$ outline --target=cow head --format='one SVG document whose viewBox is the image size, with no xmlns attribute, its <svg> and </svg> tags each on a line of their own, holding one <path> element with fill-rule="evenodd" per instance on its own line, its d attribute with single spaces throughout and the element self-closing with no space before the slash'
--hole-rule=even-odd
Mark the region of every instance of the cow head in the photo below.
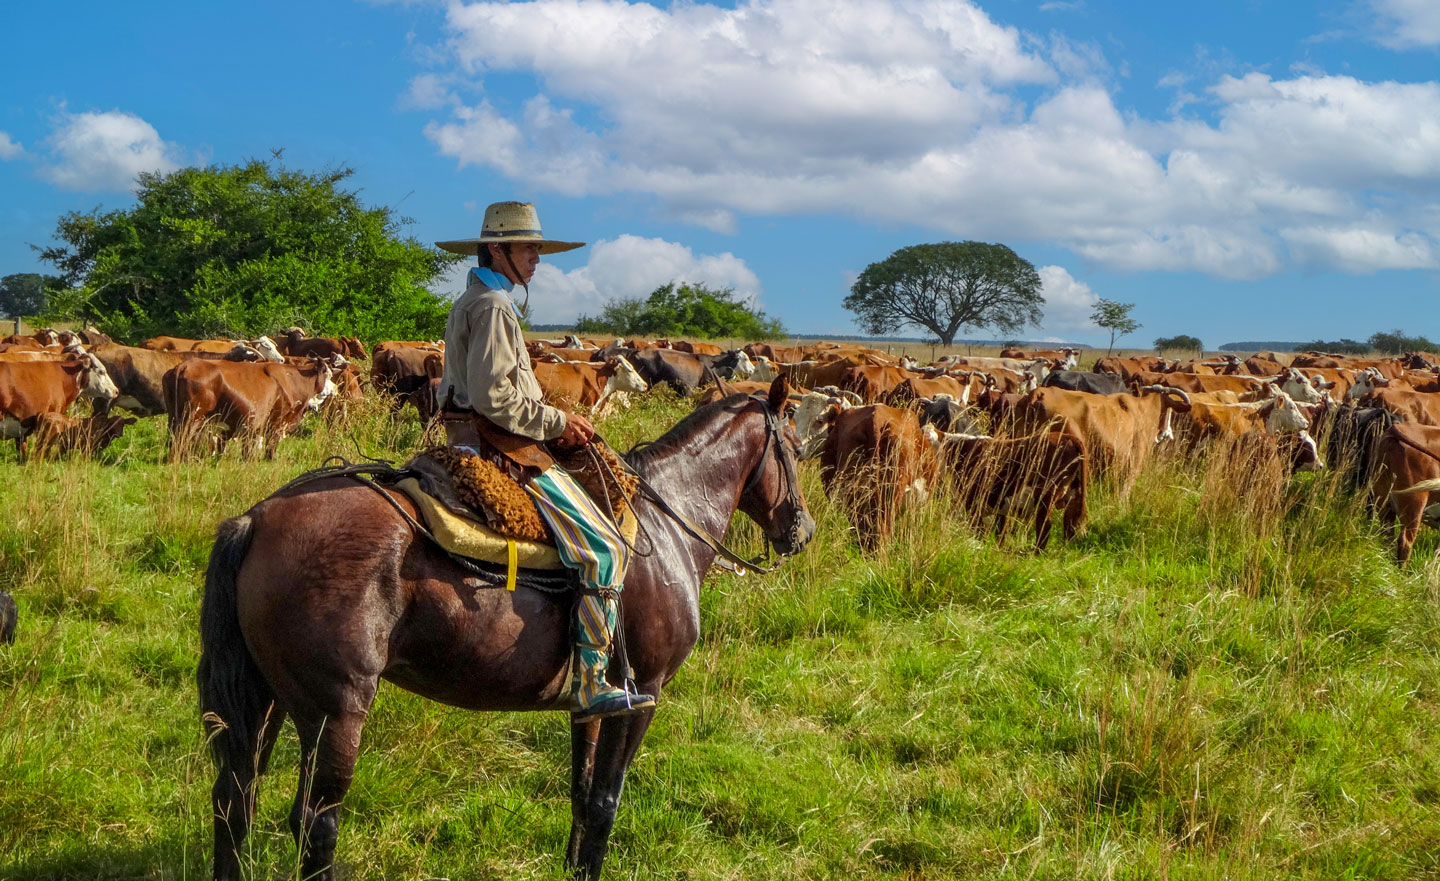
<svg viewBox="0 0 1440 881">
<path fill-rule="evenodd" d="M 1309 420 L 1297 405 L 1295 400 L 1282 390 L 1277 392 L 1276 396 L 1260 408 L 1258 412 L 1264 420 L 1266 431 L 1273 435 L 1296 433 L 1307 430 L 1310 426 Z"/>
<path fill-rule="evenodd" d="M 318 412 L 325 402 L 335 395 L 337 388 L 333 378 L 334 372 L 331 366 L 322 359 L 312 359 L 316 366 L 319 389 L 316 395 L 306 401 L 305 409 L 314 412 Z"/>
<path fill-rule="evenodd" d="M 755 355 L 751 358 L 755 366 L 750 378 L 751 381 L 760 382 L 771 382 L 780 375 L 771 359 L 763 355 Z"/>
<path fill-rule="evenodd" d="M 348 357 L 359 360 L 368 360 L 368 354 L 362 343 L 358 338 L 350 337 L 341 337 L 339 340 L 345 350 L 345 353 Z"/>
<path fill-rule="evenodd" d="M 1277 392 L 1288 396 L 1299 402 L 1309 404 L 1318 403 L 1326 397 L 1323 393 L 1315 388 L 1307 378 L 1298 370 L 1294 368 L 1288 368 L 1270 382 Z"/>
<path fill-rule="evenodd" d="M 84 353 L 79 359 L 84 368 L 81 374 L 80 397 L 90 398 L 101 403 L 109 402 L 118 396 L 119 391 L 102 362 L 94 354 Z"/>
<path fill-rule="evenodd" d="M 605 362 L 614 367 L 615 373 L 607 382 L 607 387 L 615 391 L 632 392 L 638 393 L 647 391 L 649 386 L 628 359 L 623 356 L 615 356 Z"/>
<path fill-rule="evenodd" d="M 949 394 L 937 394 L 932 398 L 919 400 L 919 413 L 922 423 L 928 426 L 933 426 L 943 432 L 957 431 L 963 433 L 972 433 L 976 427 L 975 421 L 969 417 L 966 406 Z"/>
<path fill-rule="evenodd" d="M 1390 380 L 1384 377 L 1376 367 L 1367 367 L 1358 374 L 1353 385 L 1348 389 L 1344 397 L 1348 401 L 1358 400 L 1378 388 L 1390 386 Z"/>
<path fill-rule="evenodd" d="M 253 347 L 261 356 L 264 360 L 276 363 L 283 363 L 284 359 L 275 342 L 268 336 L 262 336 L 253 342 Z"/>
<path fill-rule="evenodd" d="M 256 362 L 265 360 L 261 352 L 257 349 L 245 343 L 238 343 L 225 355 L 224 360 L 232 361 L 251 362 Z"/>
<path fill-rule="evenodd" d="M 55 346 L 58 342 L 58 336 L 53 330 L 46 328 L 37 330 L 33 335 L 34 339 L 42 346 L 46 347 Z"/>
<path fill-rule="evenodd" d="M 802 396 L 799 405 L 793 410 L 792 417 L 801 449 L 800 459 L 807 459 L 817 457 L 823 448 L 825 439 L 836 416 L 851 405 L 845 398 L 812 391 Z"/>
</svg>

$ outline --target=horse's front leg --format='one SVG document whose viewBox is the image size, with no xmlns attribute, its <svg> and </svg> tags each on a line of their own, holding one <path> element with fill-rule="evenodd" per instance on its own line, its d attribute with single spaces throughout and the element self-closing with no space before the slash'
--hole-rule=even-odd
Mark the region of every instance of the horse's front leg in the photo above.
<svg viewBox="0 0 1440 881">
<path fill-rule="evenodd" d="M 598 879 L 608 848 L 608 841 L 615 819 L 626 774 L 655 713 L 652 709 L 638 715 L 601 719 L 599 738 L 594 751 L 590 783 L 578 810 L 584 822 L 576 822 L 579 827 L 578 846 L 573 838 L 567 866 L 577 878 Z M 658 689 L 652 693 L 658 697 Z"/>
<path fill-rule="evenodd" d="M 572 869 L 579 865 L 580 848 L 585 829 L 585 810 L 593 778 L 595 758 L 600 729 L 600 719 L 588 723 L 572 725 L 572 773 L 571 777 L 572 825 L 567 851 L 566 865 Z"/>
</svg>

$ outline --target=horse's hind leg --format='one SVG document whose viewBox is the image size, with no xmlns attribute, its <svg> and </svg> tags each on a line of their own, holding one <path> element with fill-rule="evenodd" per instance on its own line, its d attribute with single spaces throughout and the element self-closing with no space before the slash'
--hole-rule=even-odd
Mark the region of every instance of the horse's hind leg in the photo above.
<svg viewBox="0 0 1440 881">
<path fill-rule="evenodd" d="M 262 714 L 249 721 L 247 731 L 253 734 L 245 743 L 231 743 L 218 769 L 216 781 L 212 789 L 212 804 L 214 812 L 214 875 L 216 879 L 238 879 L 242 877 L 239 854 L 253 822 L 256 802 L 257 777 L 266 773 L 271 753 L 284 723 L 284 714 L 270 702 Z"/>
<path fill-rule="evenodd" d="M 351 783 L 366 714 L 362 711 L 324 718 L 317 722 L 295 720 L 301 741 L 301 762 L 298 792 L 289 817 L 290 827 L 301 853 L 301 877 L 309 881 L 331 881 L 334 877 L 333 861 L 338 837 L 338 814 L 340 805 Z M 369 699 L 362 705 L 368 708 Z M 375 694 L 372 686 L 370 698 Z"/>
</svg>

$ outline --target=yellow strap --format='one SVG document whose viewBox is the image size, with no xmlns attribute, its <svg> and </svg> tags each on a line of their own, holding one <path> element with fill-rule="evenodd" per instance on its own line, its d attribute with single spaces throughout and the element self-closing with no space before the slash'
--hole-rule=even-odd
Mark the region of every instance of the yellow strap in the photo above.
<svg viewBox="0 0 1440 881">
<path fill-rule="evenodd" d="M 518 565 L 517 552 L 517 545 L 514 539 L 506 539 L 507 551 L 507 571 L 506 590 L 511 592 L 515 591 Z"/>
</svg>

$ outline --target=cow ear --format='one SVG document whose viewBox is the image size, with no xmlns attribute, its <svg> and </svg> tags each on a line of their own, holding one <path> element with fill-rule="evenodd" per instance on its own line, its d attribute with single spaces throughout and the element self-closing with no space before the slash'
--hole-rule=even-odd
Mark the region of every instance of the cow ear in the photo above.
<svg viewBox="0 0 1440 881">
<path fill-rule="evenodd" d="M 789 393 L 789 387 L 787 379 L 783 376 L 778 376 L 773 380 L 769 391 L 767 404 L 770 410 L 779 415 L 788 399 Z"/>
</svg>

